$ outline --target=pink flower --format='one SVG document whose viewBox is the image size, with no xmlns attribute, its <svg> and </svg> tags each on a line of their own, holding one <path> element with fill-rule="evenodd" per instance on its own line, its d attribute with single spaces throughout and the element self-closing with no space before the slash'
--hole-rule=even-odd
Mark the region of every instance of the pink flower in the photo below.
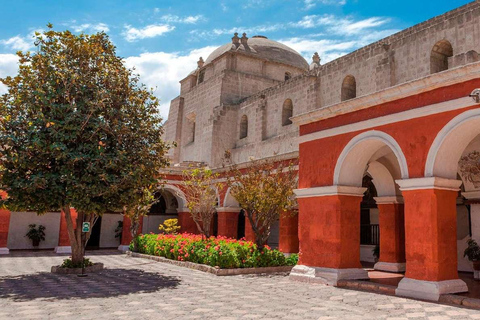
<svg viewBox="0 0 480 320">
<path fill-rule="evenodd" d="M 222 255 L 222 252 L 220 250 L 219 255 Z"/>
</svg>

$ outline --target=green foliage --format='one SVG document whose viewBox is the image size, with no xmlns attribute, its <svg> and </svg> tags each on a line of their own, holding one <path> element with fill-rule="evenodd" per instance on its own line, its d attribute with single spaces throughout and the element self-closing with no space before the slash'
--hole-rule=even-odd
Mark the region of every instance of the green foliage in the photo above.
<svg viewBox="0 0 480 320">
<path fill-rule="evenodd" d="M 116 240 L 117 238 L 121 240 L 122 239 L 123 229 L 123 222 L 124 221 L 120 220 L 117 222 L 117 226 L 115 230 L 114 229 L 115 235 Z"/>
<path fill-rule="evenodd" d="M 160 224 L 159 229 L 161 231 L 165 234 L 177 234 L 177 233 L 181 228 L 182 227 L 178 226 L 178 219 L 166 219 L 163 224 Z"/>
<path fill-rule="evenodd" d="M 61 266 L 61 268 L 79 268 L 93 266 L 93 264 L 88 258 L 84 258 L 83 260 L 83 264 L 81 261 L 77 263 L 72 261 L 73 260 L 69 258 L 64 260 Z"/>
<path fill-rule="evenodd" d="M 30 239 L 30 240 L 35 241 L 45 241 L 45 226 L 41 225 L 37 226 L 39 227 L 37 228 L 36 224 L 30 224 L 29 227 L 29 229 L 26 235 L 24 235 Z"/>
<path fill-rule="evenodd" d="M 2 151 L 2 166 L 0 170 L 0 189 L 6 191 L 8 198 L 2 203 L 8 208 L 15 211 L 33 211 L 41 214 L 51 211 L 63 210 L 66 214 L 73 259 L 78 262 L 84 254 L 79 255 L 89 237 L 78 231 L 74 233 L 69 208 L 73 207 L 78 211 L 77 227 L 84 221 L 94 222 L 98 216 L 108 211 L 122 211 L 124 207 L 137 202 L 143 190 L 157 183 L 159 169 L 169 164 L 165 154 L 169 147 L 162 139 L 163 129 L 158 110 L 159 102 L 150 90 L 139 83 L 139 77 L 125 67 L 123 59 L 116 55 L 116 49 L 105 33 L 75 35 L 68 31 L 56 32 L 50 24 L 44 33 L 36 33 L 35 52 L 18 52 L 19 60 L 18 75 L 0 80 L 9 90 L 0 99 L 0 147 Z"/>
<path fill-rule="evenodd" d="M 176 235 L 152 234 L 142 235 L 134 239 L 138 243 L 139 252 L 151 255 L 161 256 L 170 259 L 181 261 L 187 261 L 222 268 L 243 268 L 266 267 L 291 265 L 295 265 L 298 260 L 298 255 L 292 255 L 286 259 L 283 253 L 277 250 L 273 250 L 266 246 L 260 249 L 252 242 L 241 240 L 237 240 L 220 237 L 211 237 L 206 239 L 199 235 L 185 234 Z M 133 248 L 133 242 L 130 247 Z"/>
<path fill-rule="evenodd" d="M 467 241 L 467 245 L 468 245 L 464 252 L 464 257 L 469 257 L 467 258 L 471 261 L 480 261 L 480 248 L 476 241 L 474 239 L 470 239 Z"/>
</svg>

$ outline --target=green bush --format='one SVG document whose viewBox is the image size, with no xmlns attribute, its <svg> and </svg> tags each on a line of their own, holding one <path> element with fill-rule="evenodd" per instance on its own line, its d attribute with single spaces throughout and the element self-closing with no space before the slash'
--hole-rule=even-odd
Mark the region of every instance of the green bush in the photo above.
<svg viewBox="0 0 480 320">
<path fill-rule="evenodd" d="M 237 240 L 221 237 L 211 237 L 203 240 L 201 235 L 183 234 L 176 235 L 160 234 L 148 234 L 146 235 L 141 235 L 134 239 L 130 245 L 130 249 L 133 250 L 133 241 L 137 241 L 140 253 L 164 257 L 170 259 L 181 261 L 187 261 L 222 268 L 242 268 L 265 267 L 295 265 L 298 260 L 298 255 L 294 254 L 286 258 L 283 253 L 277 250 L 273 250 L 266 245 L 261 251 L 257 247 L 253 242 L 242 240 Z"/>
<path fill-rule="evenodd" d="M 77 263 L 73 263 L 71 259 L 69 258 L 67 259 L 65 259 L 60 267 L 63 268 L 82 268 L 82 264 L 81 262 Z M 88 258 L 84 258 L 83 263 L 84 267 L 88 267 L 93 265 L 93 264 Z"/>
</svg>

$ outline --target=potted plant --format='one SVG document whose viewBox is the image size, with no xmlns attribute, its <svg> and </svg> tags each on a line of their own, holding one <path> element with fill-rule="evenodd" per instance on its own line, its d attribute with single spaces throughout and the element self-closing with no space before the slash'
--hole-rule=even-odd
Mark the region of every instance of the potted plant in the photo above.
<svg viewBox="0 0 480 320">
<path fill-rule="evenodd" d="M 480 270 L 480 247 L 474 239 L 469 239 L 467 242 L 467 247 L 464 252 L 464 257 L 467 257 L 469 260 L 473 262 L 473 266 L 474 270 Z"/>
<path fill-rule="evenodd" d="M 39 225 L 37 229 L 36 224 L 30 224 L 29 226 L 29 230 L 25 236 L 29 238 L 32 242 L 32 244 L 34 248 L 38 248 L 40 241 L 44 241 L 45 239 L 45 232 L 44 232 L 46 228 L 42 225 Z"/>
<path fill-rule="evenodd" d="M 115 238 L 120 240 L 119 241 L 121 242 L 122 238 L 123 228 L 123 221 L 121 220 L 119 220 L 117 226 L 115 230 Z"/>
<path fill-rule="evenodd" d="M 377 262 L 378 262 L 380 254 L 380 249 L 378 244 L 372 249 L 372 253 L 374 257 L 376 263 Z"/>
</svg>

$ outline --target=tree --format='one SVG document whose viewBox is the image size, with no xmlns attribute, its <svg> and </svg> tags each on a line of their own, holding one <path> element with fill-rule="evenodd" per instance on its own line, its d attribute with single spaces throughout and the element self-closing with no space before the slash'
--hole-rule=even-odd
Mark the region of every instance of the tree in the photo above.
<svg viewBox="0 0 480 320">
<path fill-rule="evenodd" d="M 138 191 L 157 183 L 158 170 L 168 164 L 165 154 L 169 147 L 161 138 L 163 133 L 162 120 L 158 113 L 158 101 L 149 90 L 139 83 L 139 77 L 125 67 L 122 59 L 116 55 L 115 48 L 105 33 L 75 35 L 68 31 L 54 32 L 52 25 L 48 25 L 48 30 L 41 34 L 36 32 L 36 52 L 18 52 L 19 60 L 18 76 L 1 79 L 9 90 L 0 98 L 0 145 L 1 151 L 0 188 L 9 194 L 3 204 L 12 210 L 28 210 L 43 214 L 48 211 L 64 211 L 72 253 L 73 263 L 83 263 L 84 249 L 91 233 L 81 233 L 82 222 L 87 221 L 93 225 L 100 215 L 107 211 L 122 211 L 124 206 L 138 199 Z M 71 208 L 77 210 L 76 229 L 73 222 Z"/>
<path fill-rule="evenodd" d="M 230 189 L 230 193 L 238 202 L 250 224 L 255 236 L 255 242 L 259 248 L 263 248 L 269 238 L 272 224 L 279 220 L 281 214 L 287 214 L 288 211 L 295 211 L 296 205 L 296 201 L 293 190 L 297 187 L 297 171 L 296 166 L 297 160 L 285 161 L 280 161 L 270 158 L 259 160 L 250 160 L 245 167 L 239 168 L 239 166 L 231 162 L 230 152 L 227 151 L 224 158 L 227 177 L 227 184 Z"/>
<path fill-rule="evenodd" d="M 211 228 L 213 219 L 216 212 L 216 208 L 218 200 L 216 190 L 221 188 L 221 183 L 217 182 L 219 175 L 215 173 L 213 173 L 211 169 L 204 167 L 206 168 L 197 168 L 186 170 L 183 173 L 184 190 L 186 205 L 190 212 L 190 214 L 196 225 L 199 232 L 207 238 L 211 236 Z"/>
</svg>

